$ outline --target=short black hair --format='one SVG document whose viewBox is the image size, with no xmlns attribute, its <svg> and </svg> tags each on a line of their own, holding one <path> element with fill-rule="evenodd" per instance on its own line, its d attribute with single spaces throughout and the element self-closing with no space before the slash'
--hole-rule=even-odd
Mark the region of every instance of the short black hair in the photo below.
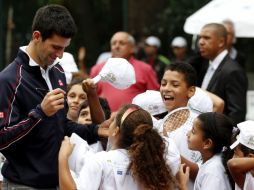
<svg viewBox="0 0 254 190">
<path fill-rule="evenodd" d="M 184 76 L 185 81 L 188 87 L 195 86 L 197 85 L 197 74 L 195 70 L 190 64 L 186 63 L 178 62 L 180 63 L 172 63 L 165 68 L 165 72 L 169 70 L 172 71 L 176 71 L 183 74 Z"/>
<path fill-rule="evenodd" d="M 43 41 L 51 37 L 55 34 L 66 38 L 70 38 L 74 36 L 77 30 L 75 23 L 71 15 L 67 9 L 64 6 L 52 4 L 51 5 L 47 5 L 42 7 L 38 9 L 34 17 L 32 27 L 32 32 L 36 31 L 37 30 L 41 33 L 42 39 Z"/>
<path fill-rule="evenodd" d="M 216 31 L 217 36 L 220 37 L 224 38 L 226 42 L 227 38 L 227 31 L 223 24 L 217 23 L 208 23 L 210 24 L 206 24 L 206 25 L 202 27 L 205 28 L 211 28 Z"/>
</svg>

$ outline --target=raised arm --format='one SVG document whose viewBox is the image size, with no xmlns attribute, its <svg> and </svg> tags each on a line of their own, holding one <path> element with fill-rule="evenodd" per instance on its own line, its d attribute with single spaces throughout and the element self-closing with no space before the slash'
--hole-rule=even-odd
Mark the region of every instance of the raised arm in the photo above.
<svg viewBox="0 0 254 190">
<path fill-rule="evenodd" d="M 242 158 L 234 158 L 230 159 L 227 163 L 229 170 L 236 184 L 242 189 L 243 189 L 245 180 L 246 173 L 253 169 L 254 169 L 254 158 L 246 157 Z"/>
<path fill-rule="evenodd" d="M 91 118 L 93 122 L 93 123 L 98 124 L 102 123 L 105 119 L 105 116 L 102 108 L 100 104 L 98 96 L 96 90 L 96 86 L 93 81 L 92 79 L 87 79 L 83 81 L 82 85 L 83 89 L 87 94 L 88 102 L 90 110 Z"/>
<path fill-rule="evenodd" d="M 68 137 L 65 137 L 63 141 L 60 149 L 58 158 L 59 164 L 59 184 L 60 190 L 75 190 L 77 189 L 76 186 L 74 179 L 72 178 L 68 163 L 68 159 L 73 150 L 74 146 L 74 145 L 70 143 L 70 141 Z"/>
</svg>

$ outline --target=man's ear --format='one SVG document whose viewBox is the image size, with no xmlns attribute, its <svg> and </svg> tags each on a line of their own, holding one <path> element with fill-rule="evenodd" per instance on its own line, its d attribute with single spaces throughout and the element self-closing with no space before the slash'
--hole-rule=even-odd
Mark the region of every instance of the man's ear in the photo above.
<svg viewBox="0 0 254 190">
<path fill-rule="evenodd" d="M 41 37 L 41 33 L 38 31 L 34 31 L 32 35 L 33 40 L 34 40 L 38 41 Z"/>
<path fill-rule="evenodd" d="M 195 86 L 192 86 L 188 88 L 188 97 L 189 99 L 195 94 L 196 88 Z"/>
</svg>

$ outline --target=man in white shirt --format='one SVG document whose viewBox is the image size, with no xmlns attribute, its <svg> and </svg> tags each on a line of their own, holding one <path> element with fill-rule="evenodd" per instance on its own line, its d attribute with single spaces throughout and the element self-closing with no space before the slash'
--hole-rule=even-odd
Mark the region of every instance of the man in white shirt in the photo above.
<svg viewBox="0 0 254 190">
<path fill-rule="evenodd" d="M 202 69 L 199 70 L 205 73 L 202 83 L 201 87 L 217 95 L 225 101 L 225 106 L 224 113 L 232 119 L 236 123 L 238 123 L 245 120 L 246 108 L 246 94 L 248 83 L 246 75 L 243 69 L 231 59 L 226 48 L 227 32 L 225 28 L 222 24 L 211 23 L 206 25 L 201 29 L 199 43 L 198 43 L 200 50 L 201 56 L 209 60 L 209 64 L 205 63 L 201 65 Z"/>
</svg>

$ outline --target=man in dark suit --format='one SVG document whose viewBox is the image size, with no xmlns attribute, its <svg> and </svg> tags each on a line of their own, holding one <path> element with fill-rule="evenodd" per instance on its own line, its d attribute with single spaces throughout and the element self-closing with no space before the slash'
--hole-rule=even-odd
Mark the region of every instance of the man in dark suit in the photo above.
<svg viewBox="0 0 254 190">
<path fill-rule="evenodd" d="M 226 48 L 227 32 L 225 28 L 222 24 L 212 23 L 206 25 L 201 29 L 200 38 L 198 44 L 200 49 L 200 53 L 202 57 L 208 59 L 210 62 L 204 62 L 199 69 L 199 76 L 203 77 L 202 79 L 201 88 L 205 89 L 217 95 L 222 98 L 225 102 L 225 106 L 224 113 L 230 117 L 236 124 L 245 120 L 246 110 L 246 94 L 248 85 L 248 81 L 246 75 L 244 71 L 239 64 L 236 64 L 230 57 Z"/>
<path fill-rule="evenodd" d="M 231 58 L 241 65 L 244 69 L 245 68 L 245 64 L 246 60 L 245 55 L 237 50 L 234 46 L 234 44 L 236 41 L 235 33 L 234 24 L 231 20 L 225 20 L 224 19 L 223 24 L 226 29 L 227 33 L 227 49 Z"/>
</svg>

